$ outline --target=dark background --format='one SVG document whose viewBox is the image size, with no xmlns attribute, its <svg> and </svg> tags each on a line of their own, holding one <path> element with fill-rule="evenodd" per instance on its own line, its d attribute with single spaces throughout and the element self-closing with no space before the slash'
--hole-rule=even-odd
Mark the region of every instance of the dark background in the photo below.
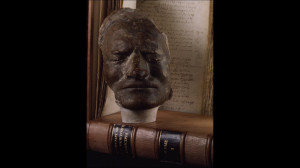
<svg viewBox="0 0 300 168">
<path fill-rule="evenodd" d="M 88 0 L 83 1 L 17 2 L 2 7 L 9 8 L 4 16 L 3 27 L 8 30 L 2 31 L 3 36 L 9 35 L 2 47 L 8 51 L 2 52 L 3 78 L 3 91 L 9 92 L 4 94 L 2 120 L 6 122 L 3 127 L 6 132 L 2 133 L 2 139 L 8 141 L 2 143 L 9 148 L 5 155 L 13 159 L 8 164 L 34 167 L 86 167 L 88 155 L 90 166 L 98 165 L 97 159 L 116 165 L 120 164 L 129 165 L 134 165 L 121 158 L 117 160 L 109 156 L 86 151 L 85 133 L 86 111 L 86 70 L 87 38 L 87 24 Z M 278 24 L 269 27 L 265 24 L 282 19 L 275 15 L 277 11 L 271 12 L 265 9 L 275 9 L 270 4 L 264 5 L 248 1 L 240 2 L 215 0 L 214 7 L 214 147 L 214 164 L 216 168 L 225 167 L 266 167 L 273 163 L 278 164 L 282 159 L 285 152 L 280 152 L 286 145 L 281 140 L 291 135 L 282 129 L 280 120 L 273 119 L 277 115 L 273 109 L 278 102 L 267 103 L 272 97 L 279 98 L 270 87 L 278 81 L 284 81 L 284 75 L 276 72 L 270 55 L 272 51 L 279 52 L 280 47 L 274 46 L 266 49 L 266 45 L 278 39 L 279 33 L 274 34 L 270 33 Z M 155 165 L 160 163 L 142 160 L 133 162 L 142 167 L 146 165 Z M 275 82 L 268 81 L 275 75 L 277 76 Z M 269 160 L 267 156 L 273 156 Z M 276 142 L 274 146 L 272 142 Z"/>
</svg>

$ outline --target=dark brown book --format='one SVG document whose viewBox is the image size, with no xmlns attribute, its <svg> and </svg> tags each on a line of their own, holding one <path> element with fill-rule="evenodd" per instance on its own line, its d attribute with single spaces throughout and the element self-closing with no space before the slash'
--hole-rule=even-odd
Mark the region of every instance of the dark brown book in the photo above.
<svg viewBox="0 0 300 168">
<path fill-rule="evenodd" d="M 156 122 L 148 123 L 136 124 L 122 123 L 121 117 L 121 113 L 116 113 L 93 120 L 89 121 L 87 124 L 87 149 L 93 151 L 110 154 L 120 155 L 124 155 L 135 158 L 151 159 L 168 162 L 181 164 L 198 165 L 205 167 L 212 167 L 213 157 L 213 118 L 210 116 L 204 116 L 197 114 L 179 112 L 165 111 L 159 110 L 157 116 Z"/>
</svg>

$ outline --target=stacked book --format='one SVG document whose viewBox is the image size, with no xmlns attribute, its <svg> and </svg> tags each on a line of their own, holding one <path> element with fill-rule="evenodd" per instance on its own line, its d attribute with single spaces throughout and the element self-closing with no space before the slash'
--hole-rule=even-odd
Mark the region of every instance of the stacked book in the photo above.
<svg viewBox="0 0 300 168">
<path fill-rule="evenodd" d="M 204 167 L 212 167 L 213 159 L 213 118 L 210 116 L 204 116 L 197 114 L 159 110 L 157 116 L 157 121 L 150 123 L 140 123 L 138 124 L 122 123 L 121 115 L 120 113 L 116 113 L 93 120 L 87 121 L 87 149 L 92 151 L 120 156 L 126 156 L 134 158 L 138 158 L 158 160 L 164 162 L 169 162 L 177 164 L 196 165 Z"/>
</svg>

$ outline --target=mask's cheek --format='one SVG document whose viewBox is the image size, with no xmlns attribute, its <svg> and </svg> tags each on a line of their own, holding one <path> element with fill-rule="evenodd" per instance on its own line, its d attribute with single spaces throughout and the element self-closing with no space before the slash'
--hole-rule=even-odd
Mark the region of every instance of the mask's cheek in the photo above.
<svg viewBox="0 0 300 168">
<path fill-rule="evenodd" d="M 166 63 L 160 62 L 162 63 L 156 64 L 151 66 L 151 75 L 155 78 L 159 80 L 159 81 L 163 83 L 167 82 L 169 77 L 170 77 L 168 66 Z"/>
<path fill-rule="evenodd" d="M 123 73 L 122 68 L 123 70 L 122 66 L 123 67 L 122 65 L 118 65 L 113 63 L 106 62 L 108 63 L 105 63 L 103 68 L 105 79 L 112 90 L 114 90 L 118 87 L 118 83 L 123 77 Z"/>
</svg>

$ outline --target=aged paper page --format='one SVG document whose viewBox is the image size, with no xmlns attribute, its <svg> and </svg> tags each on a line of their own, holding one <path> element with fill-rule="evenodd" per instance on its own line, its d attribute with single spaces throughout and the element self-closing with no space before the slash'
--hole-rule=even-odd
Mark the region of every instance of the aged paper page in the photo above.
<svg viewBox="0 0 300 168">
<path fill-rule="evenodd" d="M 135 0 L 123 0 L 123 8 L 129 7 L 128 8 L 136 9 L 136 5 L 137 1 Z"/>
<path fill-rule="evenodd" d="M 166 34 L 168 38 L 171 55 L 171 63 L 170 67 L 171 77 L 171 83 L 173 90 L 173 95 L 172 99 L 168 101 L 159 108 L 159 109 L 194 113 L 201 113 L 202 101 L 203 84 L 205 68 L 208 56 L 208 37 L 210 0 L 194 0 L 190 1 L 186 0 L 165 0 L 161 1 L 145 0 L 141 0 L 137 2 L 137 8 L 140 9 L 154 20 L 160 30 Z"/>
</svg>

